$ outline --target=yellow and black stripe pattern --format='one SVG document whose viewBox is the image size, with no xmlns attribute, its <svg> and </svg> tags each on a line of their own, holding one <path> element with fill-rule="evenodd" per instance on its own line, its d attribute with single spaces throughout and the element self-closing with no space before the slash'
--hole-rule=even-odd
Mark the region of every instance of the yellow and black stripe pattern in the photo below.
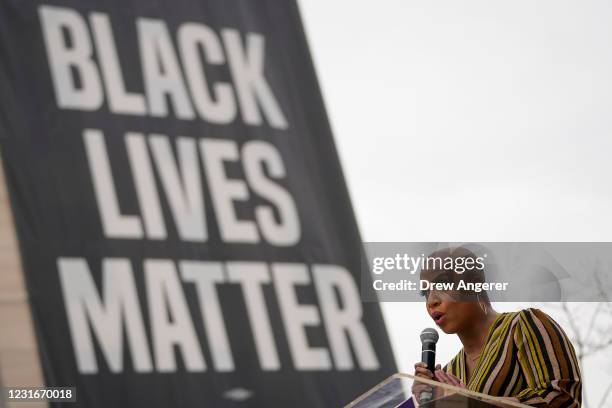
<svg viewBox="0 0 612 408">
<path fill-rule="evenodd" d="M 465 355 L 463 349 L 446 365 L 445 371 L 451 373 L 460 379 L 470 390 L 494 396 L 516 397 L 521 403 L 535 407 L 574 408 L 581 406 L 581 381 L 579 365 L 573 347 L 564 331 L 553 319 L 539 309 L 528 309 L 517 312 L 500 314 L 490 329 L 482 353 L 468 380 L 466 376 Z"/>
</svg>

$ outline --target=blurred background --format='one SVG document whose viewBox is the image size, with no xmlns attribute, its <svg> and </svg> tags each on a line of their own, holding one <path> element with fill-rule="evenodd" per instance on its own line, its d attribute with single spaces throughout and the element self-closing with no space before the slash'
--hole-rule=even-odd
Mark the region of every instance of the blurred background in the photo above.
<svg viewBox="0 0 612 408">
<path fill-rule="evenodd" d="M 353 203 L 364 241 L 612 241 L 612 114 L 612 49 L 609 45 L 612 34 L 612 4 L 605 1 L 420 1 L 383 0 L 373 7 L 370 1 L 299 1 L 315 64 Z M 494 306 L 499 312 L 537 306 L 558 320 L 581 350 L 587 407 L 610 407 L 612 379 L 611 304 L 534 305 L 503 303 Z M 411 373 L 421 354 L 417 328 L 433 326 L 422 303 L 381 303 L 400 371 Z M 438 348 L 441 361 L 449 360 L 462 347 L 455 336 L 442 336 Z"/>
</svg>

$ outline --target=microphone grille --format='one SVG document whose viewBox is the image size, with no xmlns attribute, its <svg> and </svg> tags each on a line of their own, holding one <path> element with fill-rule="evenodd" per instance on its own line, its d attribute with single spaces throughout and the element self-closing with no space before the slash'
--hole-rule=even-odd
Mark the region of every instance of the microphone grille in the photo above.
<svg viewBox="0 0 612 408">
<path fill-rule="evenodd" d="M 431 328 L 427 328 L 422 331 L 420 335 L 420 339 L 422 343 L 428 342 L 432 342 L 435 343 L 438 341 L 439 337 L 438 333 L 435 329 Z"/>
</svg>

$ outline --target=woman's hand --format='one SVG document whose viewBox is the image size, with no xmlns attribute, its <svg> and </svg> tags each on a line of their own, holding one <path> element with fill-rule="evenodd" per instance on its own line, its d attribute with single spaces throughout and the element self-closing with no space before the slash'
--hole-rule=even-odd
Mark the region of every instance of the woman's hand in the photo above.
<svg viewBox="0 0 612 408">
<path fill-rule="evenodd" d="M 437 365 L 434 373 L 427 369 L 426 363 L 420 362 L 415 364 L 415 376 L 439 381 L 441 383 L 456 386 L 462 388 L 466 388 L 466 385 L 453 375 L 449 373 L 444 372 L 440 364 Z M 439 395 L 435 395 L 436 391 L 443 391 L 439 388 L 435 389 L 427 384 L 414 381 L 412 389 L 412 393 L 420 404 L 421 394 L 423 392 L 428 392 L 432 394 L 431 397 L 434 399 L 446 394 L 446 393 Z"/>
<path fill-rule="evenodd" d="M 427 367 L 427 365 L 423 362 L 419 362 L 415 364 L 415 376 L 417 377 L 421 377 L 426 378 L 431 380 L 435 380 L 434 375 Z M 439 368 L 440 366 L 439 365 L 435 368 Z"/>
<path fill-rule="evenodd" d="M 413 395 L 420 404 L 421 400 L 421 394 L 424 392 L 431 393 L 433 398 L 433 387 L 427 384 L 416 381 L 413 381 L 412 392 Z M 434 374 L 429 370 L 427 368 L 426 363 L 420 362 L 415 364 L 415 376 L 429 379 L 434 381 Z"/>
<path fill-rule="evenodd" d="M 466 385 L 459 379 L 451 373 L 444 372 L 439 364 L 438 366 L 437 364 L 435 372 L 435 379 L 442 383 L 455 386 L 462 388 L 466 388 Z"/>
</svg>

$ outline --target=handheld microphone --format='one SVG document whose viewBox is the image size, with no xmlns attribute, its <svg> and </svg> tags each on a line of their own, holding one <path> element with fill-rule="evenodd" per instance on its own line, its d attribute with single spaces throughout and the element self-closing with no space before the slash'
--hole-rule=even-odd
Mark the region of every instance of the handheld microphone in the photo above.
<svg viewBox="0 0 612 408">
<path fill-rule="evenodd" d="M 426 363 L 427 367 L 430 371 L 434 372 L 435 368 L 435 362 L 436 344 L 439 338 L 439 336 L 436 330 L 432 328 L 427 328 L 422 331 L 420 335 L 420 339 L 422 343 L 422 362 Z"/>
<path fill-rule="evenodd" d="M 436 330 L 432 328 L 427 328 L 422 331 L 420 335 L 420 339 L 422 343 L 422 361 L 426 364 L 428 369 L 433 373 L 435 370 L 435 362 L 436 344 L 439 338 L 439 336 Z M 433 392 L 427 391 L 423 391 L 420 395 L 420 402 L 427 402 L 432 400 L 433 396 Z"/>
</svg>

